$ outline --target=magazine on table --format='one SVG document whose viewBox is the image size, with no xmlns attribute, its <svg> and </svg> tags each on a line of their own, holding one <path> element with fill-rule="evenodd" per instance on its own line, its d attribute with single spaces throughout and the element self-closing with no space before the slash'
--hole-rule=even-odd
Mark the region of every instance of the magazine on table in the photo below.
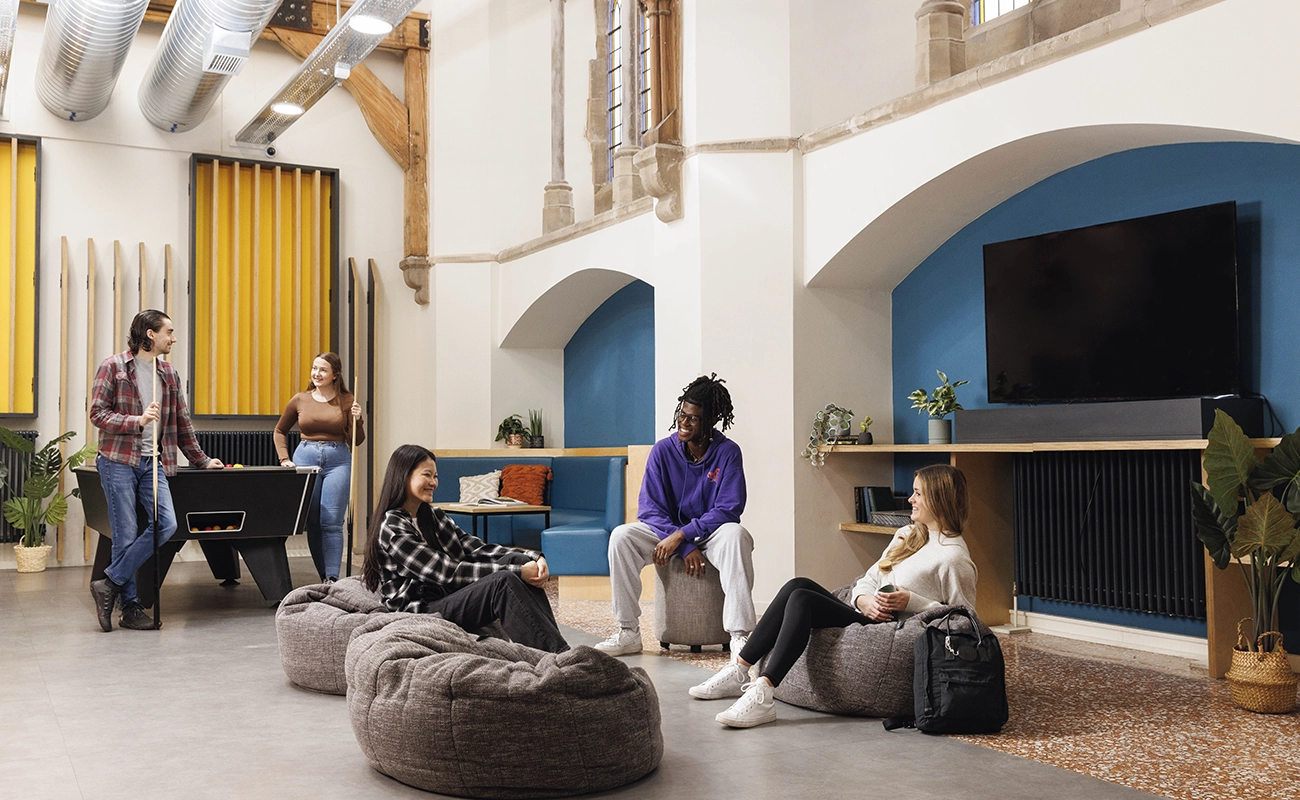
<svg viewBox="0 0 1300 800">
<path fill-rule="evenodd" d="M 501 496 L 496 498 L 481 498 L 476 502 L 480 505 L 528 505 L 523 501 L 505 496 Z"/>
</svg>

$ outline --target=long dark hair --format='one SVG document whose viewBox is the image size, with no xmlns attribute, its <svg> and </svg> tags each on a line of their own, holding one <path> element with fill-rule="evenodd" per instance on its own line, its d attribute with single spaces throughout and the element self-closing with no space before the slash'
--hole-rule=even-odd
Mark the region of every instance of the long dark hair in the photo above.
<svg viewBox="0 0 1300 800">
<path fill-rule="evenodd" d="M 326 361 L 331 368 L 334 374 L 334 384 L 337 394 L 336 399 L 341 398 L 343 395 L 350 394 L 343 377 L 341 359 L 336 353 L 330 352 L 323 352 L 313 357 L 312 361 L 318 358 Z M 309 378 L 308 386 L 303 391 L 310 391 L 314 388 Z"/>
<path fill-rule="evenodd" d="M 960 469 L 947 465 L 938 464 L 924 467 L 915 473 L 927 505 L 939 523 L 941 534 L 961 535 L 969 515 L 969 503 L 966 478 Z M 880 571 L 887 572 L 895 565 L 919 551 L 929 540 L 929 530 L 927 524 L 917 521 L 912 523 L 909 532 L 901 539 L 893 543 L 882 557 Z"/>
<path fill-rule="evenodd" d="M 152 349 L 151 341 L 147 335 L 149 331 L 157 332 L 161 330 L 164 321 L 170 318 L 162 311 L 151 309 L 146 309 L 135 315 L 131 324 L 128 337 L 128 348 L 133 354 L 137 354 L 141 348 L 150 353 Z"/>
<path fill-rule="evenodd" d="M 734 411 L 730 395 L 724 385 L 725 381 L 716 377 L 716 373 L 712 373 L 708 376 L 700 376 L 685 387 L 682 394 L 678 399 L 678 404 L 674 415 L 672 428 L 676 426 L 676 416 L 681 413 L 683 403 L 689 402 L 702 408 L 702 425 L 709 426 L 716 420 L 721 421 L 724 433 L 734 422 Z"/>
<path fill-rule="evenodd" d="M 373 515 L 370 520 L 362 572 L 363 581 L 370 591 L 377 591 L 380 583 L 381 573 L 380 564 L 379 533 L 390 510 L 402 507 L 405 502 L 410 478 L 421 463 L 432 458 L 436 463 L 436 457 L 432 452 L 420 445 L 408 444 L 399 447 L 390 458 Z M 428 522 L 432 522 L 432 513 L 427 505 L 421 504 L 420 516 L 428 515 Z"/>
</svg>

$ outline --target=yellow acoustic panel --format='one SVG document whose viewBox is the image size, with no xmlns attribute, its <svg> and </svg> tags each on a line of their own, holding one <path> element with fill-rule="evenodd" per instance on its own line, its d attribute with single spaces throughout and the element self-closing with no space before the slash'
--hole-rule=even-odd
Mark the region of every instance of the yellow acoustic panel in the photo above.
<svg viewBox="0 0 1300 800">
<path fill-rule="evenodd" d="M 36 319 L 37 165 L 37 146 L 35 142 L 0 137 L 0 259 L 6 265 L 0 276 L 0 373 L 10 377 L 0 392 L 0 414 L 35 414 Z"/>
</svg>

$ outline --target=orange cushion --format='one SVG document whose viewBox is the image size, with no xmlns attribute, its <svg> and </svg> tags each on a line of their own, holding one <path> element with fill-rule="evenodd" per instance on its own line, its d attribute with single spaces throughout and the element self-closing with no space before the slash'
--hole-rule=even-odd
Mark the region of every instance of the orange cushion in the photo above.
<svg viewBox="0 0 1300 800">
<path fill-rule="evenodd" d="M 503 467 L 501 471 L 501 495 L 519 500 L 529 504 L 540 505 L 544 502 L 546 482 L 553 478 L 553 473 L 549 466 L 539 465 L 510 464 Z"/>
</svg>

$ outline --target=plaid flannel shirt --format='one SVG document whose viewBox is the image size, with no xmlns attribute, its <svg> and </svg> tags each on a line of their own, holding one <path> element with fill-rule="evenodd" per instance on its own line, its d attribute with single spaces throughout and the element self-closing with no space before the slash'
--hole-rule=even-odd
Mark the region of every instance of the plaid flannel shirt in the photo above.
<svg viewBox="0 0 1300 800">
<path fill-rule="evenodd" d="M 132 466 L 139 466 L 144 435 L 138 421 L 144 410 L 133 364 L 134 355 L 128 350 L 109 357 L 102 362 L 93 380 L 90 420 L 99 430 L 99 453 L 110 460 Z M 193 466 L 204 467 L 210 459 L 200 448 L 189 414 L 177 370 L 167 361 L 158 361 L 161 385 L 159 445 L 163 470 L 167 476 L 175 475 L 177 468 L 177 449 L 179 445 Z"/>
<path fill-rule="evenodd" d="M 438 597 L 425 598 L 425 586 L 440 586 L 445 596 L 490 574 L 500 571 L 520 572 L 523 565 L 498 563 L 494 558 L 518 551 L 514 548 L 489 544 L 464 532 L 440 509 L 432 508 L 435 526 L 432 539 L 438 546 L 432 546 L 421 533 L 415 519 L 403 508 L 388 510 L 378 535 L 380 578 L 379 592 L 387 607 L 395 611 L 427 613 Z"/>
</svg>

